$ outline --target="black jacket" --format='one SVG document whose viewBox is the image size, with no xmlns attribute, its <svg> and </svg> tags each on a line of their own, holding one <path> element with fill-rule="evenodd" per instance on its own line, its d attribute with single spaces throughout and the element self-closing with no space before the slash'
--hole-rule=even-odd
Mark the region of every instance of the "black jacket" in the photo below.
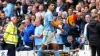
<svg viewBox="0 0 100 56">
<path fill-rule="evenodd" d="M 92 20 L 87 27 L 87 37 L 89 41 L 89 44 L 92 45 L 100 45 L 100 22 L 98 22 L 94 20 Z"/>
<path fill-rule="evenodd" d="M 77 25 L 75 26 L 70 26 L 68 31 L 68 35 L 72 35 L 75 41 L 76 37 L 79 37 L 79 32 L 80 34 L 79 27 Z"/>
<path fill-rule="evenodd" d="M 16 8 L 15 13 L 17 17 L 21 16 L 21 8 Z"/>
<path fill-rule="evenodd" d="M 70 47 L 70 49 L 75 49 L 79 47 L 79 43 L 75 41 L 74 41 L 71 43 L 68 42 L 68 40 L 65 44 L 66 47 Z"/>
</svg>

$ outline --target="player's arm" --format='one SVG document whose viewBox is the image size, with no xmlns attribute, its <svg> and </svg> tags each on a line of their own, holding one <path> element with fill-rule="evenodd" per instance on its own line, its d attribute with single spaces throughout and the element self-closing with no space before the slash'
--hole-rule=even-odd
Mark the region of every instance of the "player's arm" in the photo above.
<svg viewBox="0 0 100 56">
<path fill-rule="evenodd" d="M 64 30 L 56 25 L 53 21 L 50 21 L 51 26 L 53 26 L 55 28 L 60 29 L 63 33 L 64 31 Z"/>
</svg>

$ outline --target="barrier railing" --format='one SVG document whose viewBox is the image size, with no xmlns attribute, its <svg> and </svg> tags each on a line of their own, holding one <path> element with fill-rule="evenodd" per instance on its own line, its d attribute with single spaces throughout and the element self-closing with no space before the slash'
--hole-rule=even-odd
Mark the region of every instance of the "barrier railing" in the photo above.
<svg viewBox="0 0 100 56">
<path fill-rule="evenodd" d="M 76 51 L 78 50 L 73 50 L 67 51 L 59 50 L 60 54 L 60 56 L 92 56 L 89 54 L 91 54 L 90 50 L 82 50 Z M 36 51 L 32 50 L 30 51 L 16 51 L 16 56 L 37 56 L 37 54 L 38 50 L 34 50 Z M 52 50 L 44 50 L 43 52 L 43 56 L 54 56 L 53 52 L 55 51 Z M 0 50 L 0 56 L 7 56 L 7 50 Z"/>
</svg>

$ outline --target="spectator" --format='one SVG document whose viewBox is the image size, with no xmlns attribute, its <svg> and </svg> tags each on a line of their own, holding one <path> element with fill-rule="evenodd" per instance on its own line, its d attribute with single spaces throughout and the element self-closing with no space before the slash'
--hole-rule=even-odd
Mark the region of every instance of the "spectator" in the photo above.
<svg viewBox="0 0 100 56">
<path fill-rule="evenodd" d="M 2 13 L 6 13 L 2 10 L 0 10 L 0 17 Z"/>
<path fill-rule="evenodd" d="M 36 19 L 35 22 L 35 27 L 36 25 L 34 37 L 35 41 L 35 47 L 37 51 L 40 47 L 41 47 L 43 38 L 43 26 L 41 25 L 41 21 L 38 19 Z"/>
<path fill-rule="evenodd" d="M 6 18 L 4 13 L 2 13 L 0 17 L 0 25 L 3 26 L 6 22 Z"/>
<path fill-rule="evenodd" d="M 40 4 L 37 2 L 33 5 L 34 8 L 34 5 L 36 9 L 38 12 L 39 6 Z"/>
<path fill-rule="evenodd" d="M 57 13 L 55 13 L 53 14 L 54 22 L 56 22 L 57 18 Z"/>
<path fill-rule="evenodd" d="M 84 12 L 86 13 L 84 13 L 82 18 L 84 22 L 83 27 L 84 29 L 85 23 L 86 25 L 85 17 L 87 14 L 90 15 L 90 11 L 92 11 L 88 9 L 90 9 L 88 5 L 85 5 L 84 8 Z M 83 34 L 83 29 L 82 31 Z"/>
<path fill-rule="evenodd" d="M 56 37 L 57 43 L 59 46 L 59 50 L 62 50 L 63 48 L 63 43 L 62 36 L 59 35 L 62 34 L 61 30 L 57 29 Z M 59 15 L 58 19 L 59 23 L 58 27 L 62 28 L 63 22 L 62 16 L 61 18 Z"/>
<path fill-rule="evenodd" d="M 35 15 L 36 17 L 37 9 L 35 5 L 34 5 L 32 9 L 32 15 Z"/>
<path fill-rule="evenodd" d="M 27 14 L 32 14 L 32 8 L 34 8 L 30 5 L 29 7 L 28 5 Z"/>
<path fill-rule="evenodd" d="M 70 27 L 69 25 L 68 35 L 72 35 L 74 41 L 76 41 L 76 38 L 80 37 L 79 36 L 80 31 L 79 30 L 79 26 L 75 24 L 77 23 L 73 23 Z"/>
<path fill-rule="evenodd" d="M 16 5 L 15 13 L 17 17 L 21 17 L 22 16 L 21 11 L 21 7 L 22 3 L 21 2 L 17 2 Z"/>
<path fill-rule="evenodd" d="M 90 22 L 91 18 L 91 16 L 90 15 L 86 15 L 85 17 L 85 21 L 88 23 L 85 24 L 84 31 L 84 37 L 87 41 L 87 27 Z"/>
<path fill-rule="evenodd" d="M 76 12 L 80 12 L 81 10 L 81 6 L 80 5 L 76 5 Z"/>
<path fill-rule="evenodd" d="M 18 31 L 18 38 L 19 36 L 18 41 L 17 47 L 19 48 L 23 46 L 24 44 L 23 37 L 21 35 L 21 31 Z M 19 25 L 18 30 L 23 30 L 25 27 L 25 20 L 24 20 L 20 23 L 20 27 Z M 30 49 L 30 48 L 29 47 L 29 49 Z M 18 49 L 17 48 L 17 50 L 18 50 Z"/>
<path fill-rule="evenodd" d="M 63 23 L 65 24 L 66 23 L 66 19 L 68 15 L 66 11 L 63 11 L 62 13 Z"/>
<path fill-rule="evenodd" d="M 82 15 L 85 13 L 85 10 L 83 6 L 81 9 Z"/>
<path fill-rule="evenodd" d="M 6 23 L 9 24 L 11 20 L 9 19 L 11 18 L 6 18 Z"/>
<path fill-rule="evenodd" d="M 7 46 L 6 48 L 6 44 L 3 37 L 5 31 L 7 26 L 7 24 L 5 24 L 1 27 L 0 28 L 1 28 L 0 31 L 0 47 L 1 45 L 0 50 L 6 50 Z"/>
<path fill-rule="evenodd" d="M 62 11 L 59 11 L 58 14 L 58 16 L 62 16 Z"/>
<path fill-rule="evenodd" d="M 6 11 L 7 3 L 5 0 L 3 3 L 3 8 L 4 6 L 3 10 L 6 15 L 8 13 L 4 11 Z"/>
<path fill-rule="evenodd" d="M 4 12 L 7 5 L 7 2 L 5 1 L 2 3 L 4 8 L 3 7 Z"/>
<path fill-rule="evenodd" d="M 99 49 L 100 45 L 100 37 L 99 39 L 100 35 L 99 32 L 100 34 L 100 15 L 98 14 L 96 14 L 92 19 L 87 27 L 87 37 L 89 41 L 89 44 L 91 48 L 91 50 L 92 54 L 91 52 L 92 56 L 96 56 L 96 52 L 97 52 L 97 56 L 100 56 L 100 47 Z"/>
<path fill-rule="evenodd" d="M 69 47 L 69 49 L 72 49 L 70 50 L 75 49 L 79 48 L 79 43 L 73 40 L 73 38 L 70 34 L 67 38 L 67 42 L 65 44 L 66 47 Z"/>
<path fill-rule="evenodd" d="M 89 4 L 90 8 L 94 6 L 96 6 L 96 1 L 95 0 L 91 0 L 90 2 L 90 6 Z"/>
<path fill-rule="evenodd" d="M 82 33 L 79 38 L 78 37 L 77 41 L 79 44 L 79 48 L 82 49 L 83 49 L 85 41 L 84 35 Z"/>
<path fill-rule="evenodd" d="M 25 25 L 25 21 L 24 19 L 21 23 L 21 24 L 18 29 L 20 30 L 24 30 Z M 20 33 L 21 33 L 21 32 L 20 31 Z"/>
<path fill-rule="evenodd" d="M 43 20 L 45 13 L 44 9 L 44 5 L 42 4 L 40 5 L 39 6 L 39 10 L 36 14 L 36 19 L 38 19 L 38 17 L 42 16 L 42 20 Z"/>
<path fill-rule="evenodd" d="M 37 3 L 43 4 L 44 0 L 36 0 L 39 2 Z"/>
<path fill-rule="evenodd" d="M 100 10 L 100 0 L 96 0 L 96 9 L 99 10 Z"/>
<path fill-rule="evenodd" d="M 6 17 L 10 17 L 14 16 L 14 4 L 10 3 L 9 2 L 5 8 L 4 12 L 5 12 Z"/>
<path fill-rule="evenodd" d="M 91 16 L 95 16 L 93 15 L 97 14 L 98 10 L 96 9 L 92 9 L 91 12 Z"/>
<path fill-rule="evenodd" d="M 3 8 L 2 1 L 0 0 L 0 10 L 4 9 Z"/>
<path fill-rule="evenodd" d="M 9 23 L 5 31 L 4 36 L 4 41 L 5 41 L 7 45 L 8 53 L 7 55 L 10 56 L 15 56 L 15 52 L 16 46 L 18 42 L 17 29 L 16 25 L 17 21 L 17 16 L 16 18 L 15 16 L 11 18 L 11 23 Z"/>
<path fill-rule="evenodd" d="M 84 8 L 84 2 L 82 1 L 83 0 L 79 1 L 77 5 L 80 5 L 82 9 L 83 6 Z"/>
<path fill-rule="evenodd" d="M 67 3 L 69 3 L 71 8 L 75 8 L 73 7 L 77 5 L 73 5 L 74 1 L 73 3 L 73 0 L 66 0 Z"/>
<path fill-rule="evenodd" d="M 26 0 L 26 3 L 29 7 L 29 5 L 33 5 L 34 4 L 33 0 Z"/>
<path fill-rule="evenodd" d="M 17 0 L 6 0 L 8 4 L 9 3 L 15 4 Z"/>
<path fill-rule="evenodd" d="M 77 13 L 77 18 L 76 23 L 79 27 L 79 33 L 81 34 L 84 29 L 84 25 L 85 23 L 83 19 L 82 18 L 82 12 L 77 12 L 76 15 Z"/>
<path fill-rule="evenodd" d="M 35 28 L 33 24 L 31 24 L 29 16 L 25 16 L 25 27 L 22 31 L 20 28 L 21 35 L 23 38 L 23 42 L 24 40 L 25 45 L 32 49 L 33 49 L 34 43 L 34 38 L 31 36 L 34 35 Z"/>
<path fill-rule="evenodd" d="M 21 14 L 26 14 L 27 12 L 28 5 L 26 4 L 26 0 L 21 0 L 22 4 L 21 9 L 21 11 L 22 9 Z"/>
<path fill-rule="evenodd" d="M 32 15 L 31 18 L 32 21 L 30 22 L 34 25 L 35 25 L 35 21 L 36 17 L 35 15 Z"/>
<path fill-rule="evenodd" d="M 67 24 L 70 25 L 71 25 L 76 22 L 76 16 L 73 12 L 73 8 L 69 8 L 68 11 L 68 16 L 66 20 Z"/>
<path fill-rule="evenodd" d="M 56 9 L 55 9 L 57 13 L 60 11 L 64 11 L 65 9 L 63 5 L 63 4 L 62 0 L 57 0 L 57 5 Z"/>
<path fill-rule="evenodd" d="M 88 13 L 89 7 L 88 5 L 85 5 L 84 9 L 85 13 Z"/>
<path fill-rule="evenodd" d="M 62 39 L 64 45 L 67 41 L 67 39 L 69 27 L 66 23 L 62 23 L 62 28 L 64 29 L 64 33 L 62 33 L 59 35 L 63 38 Z"/>
<path fill-rule="evenodd" d="M 29 0 L 30 4 L 33 5 L 34 4 L 34 0 Z"/>
<path fill-rule="evenodd" d="M 99 9 L 98 14 L 100 14 L 100 10 Z"/>
</svg>

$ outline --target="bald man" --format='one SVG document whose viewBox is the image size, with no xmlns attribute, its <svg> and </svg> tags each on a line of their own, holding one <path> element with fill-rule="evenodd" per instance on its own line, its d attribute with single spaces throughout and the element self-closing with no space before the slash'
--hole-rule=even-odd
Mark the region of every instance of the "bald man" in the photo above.
<svg viewBox="0 0 100 56">
<path fill-rule="evenodd" d="M 15 16 L 11 18 L 11 21 L 8 25 L 5 31 L 4 35 L 4 39 L 7 45 L 7 47 L 8 51 L 7 56 L 15 56 L 15 48 L 18 42 L 17 29 L 16 25 L 17 21 L 17 17 Z"/>
<path fill-rule="evenodd" d="M 98 10 L 96 9 L 92 9 L 91 12 L 91 16 L 95 16 L 93 15 L 97 14 Z"/>
<path fill-rule="evenodd" d="M 34 37 L 35 41 L 35 47 L 37 51 L 40 47 L 41 47 L 43 38 L 43 32 L 42 34 L 43 30 L 43 25 L 42 25 L 40 20 L 38 19 L 36 19 L 35 22 L 35 27 L 36 25 Z"/>
</svg>

